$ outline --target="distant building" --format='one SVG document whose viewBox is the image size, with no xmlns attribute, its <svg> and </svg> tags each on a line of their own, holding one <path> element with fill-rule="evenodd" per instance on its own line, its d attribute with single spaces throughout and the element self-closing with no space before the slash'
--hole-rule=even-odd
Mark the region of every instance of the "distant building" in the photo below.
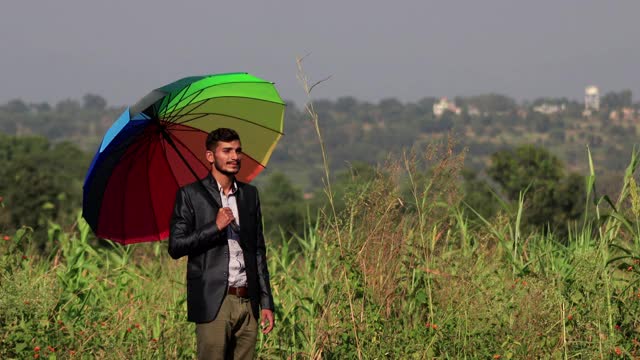
<svg viewBox="0 0 640 360">
<path fill-rule="evenodd" d="M 441 117 L 444 113 L 446 111 L 450 111 L 456 115 L 460 115 L 462 111 L 459 107 L 457 107 L 453 101 L 449 101 L 446 97 L 442 97 L 439 102 L 435 103 L 433 106 L 433 112 L 436 117 Z"/>
<path fill-rule="evenodd" d="M 616 121 L 620 119 L 620 118 L 619 114 L 617 110 L 614 110 L 609 113 L 609 120 Z"/>
<path fill-rule="evenodd" d="M 629 107 L 625 107 L 621 109 L 623 121 L 624 120 L 627 121 L 634 120 L 636 115 L 636 112 L 634 108 Z"/>
<path fill-rule="evenodd" d="M 469 105 L 467 109 L 467 114 L 470 116 L 475 117 L 479 117 L 481 114 L 479 108 L 473 105 Z"/>
<path fill-rule="evenodd" d="M 554 114 L 562 111 L 566 110 L 566 105 L 564 104 L 559 105 L 555 104 L 553 104 L 543 103 L 543 104 L 533 107 L 533 111 L 536 112 L 548 115 Z"/>
<path fill-rule="evenodd" d="M 599 111 L 600 100 L 599 95 L 599 91 L 598 87 L 594 86 L 589 86 L 585 88 L 585 110 L 595 111 Z"/>
<path fill-rule="evenodd" d="M 629 107 L 625 107 L 619 110 L 612 110 L 609 114 L 609 119 L 615 121 L 621 120 L 626 121 L 630 121 L 634 120 L 635 116 L 635 109 Z"/>
</svg>

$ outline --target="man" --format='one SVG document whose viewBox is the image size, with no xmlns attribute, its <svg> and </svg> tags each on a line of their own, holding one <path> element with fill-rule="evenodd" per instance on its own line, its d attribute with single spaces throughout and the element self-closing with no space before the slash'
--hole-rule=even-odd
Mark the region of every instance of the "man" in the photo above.
<svg viewBox="0 0 640 360">
<path fill-rule="evenodd" d="M 172 217 L 168 252 L 175 259 L 188 255 L 187 274 L 187 298 L 188 320 L 196 323 L 197 350 L 199 359 L 254 359 L 258 328 L 256 319 L 261 319 L 262 332 L 267 335 L 274 326 L 273 304 L 266 259 L 260 205 L 257 189 L 253 186 L 237 181 L 234 176 L 239 172 L 243 155 L 239 136 L 233 129 L 218 128 L 207 136 L 205 156 L 212 165 L 211 173 L 200 181 L 182 187 L 177 193 Z M 261 316 L 257 317 L 260 306 Z"/>
</svg>

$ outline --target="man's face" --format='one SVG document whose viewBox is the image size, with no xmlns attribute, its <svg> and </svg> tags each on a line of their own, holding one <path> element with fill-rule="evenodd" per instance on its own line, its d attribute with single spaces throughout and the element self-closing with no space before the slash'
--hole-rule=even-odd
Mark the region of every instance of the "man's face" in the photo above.
<svg viewBox="0 0 640 360">
<path fill-rule="evenodd" d="M 234 140 L 230 142 L 219 141 L 214 151 L 207 150 L 206 154 L 207 160 L 213 165 L 216 170 L 225 175 L 235 175 L 240 171 L 242 157 L 243 155 L 240 140 Z"/>
</svg>

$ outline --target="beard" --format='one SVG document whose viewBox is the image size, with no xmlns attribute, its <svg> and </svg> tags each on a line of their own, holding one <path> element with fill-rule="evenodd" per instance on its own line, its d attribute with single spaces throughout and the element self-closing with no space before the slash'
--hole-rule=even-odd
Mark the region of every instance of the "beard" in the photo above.
<svg viewBox="0 0 640 360">
<path fill-rule="evenodd" d="M 239 160 L 235 162 L 237 162 L 237 170 L 233 171 L 223 169 L 222 164 L 219 163 L 216 158 L 213 164 L 216 169 L 216 170 L 225 175 L 230 176 L 236 175 L 239 172 L 241 163 L 240 162 Z"/>
</svg>

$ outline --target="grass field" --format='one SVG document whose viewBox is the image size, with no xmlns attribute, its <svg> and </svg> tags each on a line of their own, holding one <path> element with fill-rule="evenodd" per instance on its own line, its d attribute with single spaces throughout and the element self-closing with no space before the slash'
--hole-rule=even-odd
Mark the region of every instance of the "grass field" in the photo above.
<svg viewBox="0 0 640 360">
<path fill-rule="evenodd" d="M 495 219 L 480 219 L 462 203 L 455 177 L 463 159 L 445 151 L 424 154 L 434 167 L 429 178 L 417 180 L 413 156 L 383 167 L 374 181 L 354 185 L 346 197 L 347 209 L 335 215 L 329 210 L 303 236 L 268 240 L 269 267 L 276 305 L 276 327 L 270 335 L 258 337 L 258 355 L 265 359 L 465 359 L 599 359 L 640 357 L 640 197 L 633 176 L 637 159 L 633 157 L 620 199 L 615 200 L 616 211 L 603 211 L 603 202 L 589 206 L 590 211 L 581 224 L 570 224 L 569 238 L 561 239 L 547 232 L 523 232 L 519 223 L 526 206 L 506 207 Z M 45 251 L 37 248 L 29 227 L 1 237 L 0 246 L 0 358 L 41 358 L 174 359 L 195 357 L 194 325 L 186 322 L 185 260 L 175 261 L 166 254 L 166 242 L 123 247 L 92 245 L 87 225 L 80 220 L 70 229 L 51 224 Z M 399 178 L 409 179 L 410 196 L 402 195 Z M 587 176 L 591 190 L 595 177 Z"/>
</svg>

